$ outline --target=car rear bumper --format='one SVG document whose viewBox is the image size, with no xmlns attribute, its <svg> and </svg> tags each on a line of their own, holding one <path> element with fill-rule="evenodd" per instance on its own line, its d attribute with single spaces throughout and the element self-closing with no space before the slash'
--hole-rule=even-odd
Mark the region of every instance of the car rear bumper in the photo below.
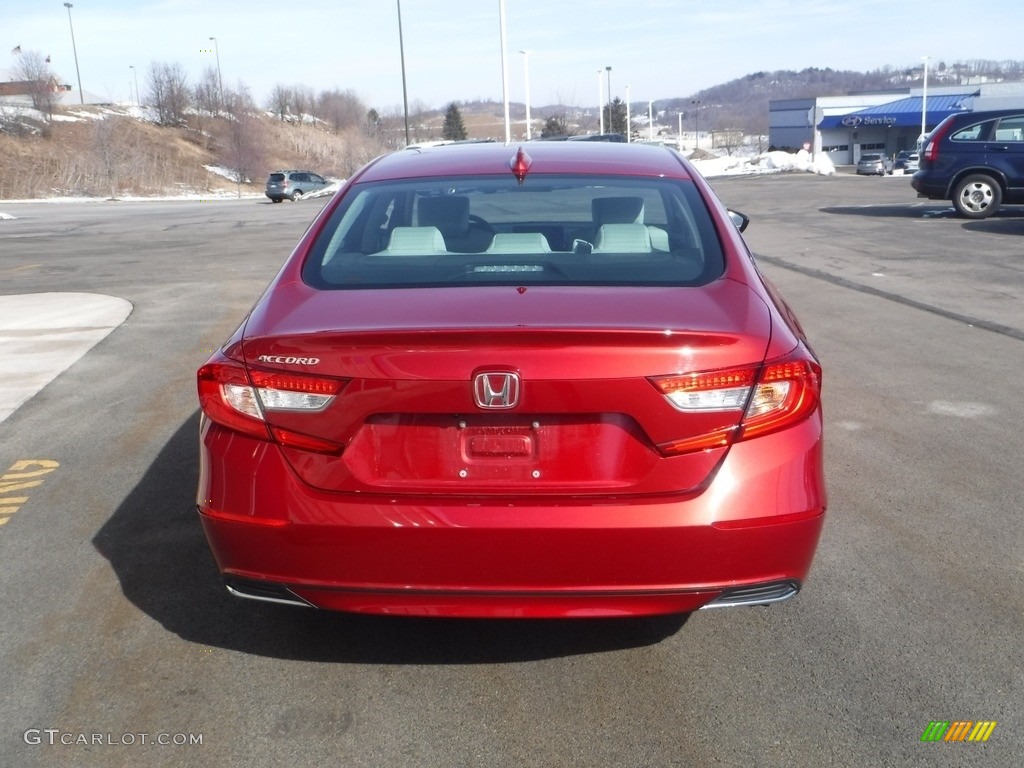
<svg viewBox="0 0 1024 768">
<path fill-rule="evenodd" d="M 931 177 L 920 175 L 916 170 L 911 179 L 911 186 L 917 193 L 919 197 L 931 199 L 949 199 L 950 193 L 950 179 L 943 177 L 938 179 Z"/>
<path fill-rule="evenodd" d="M 218 565 L 230 589 L 241 596 L 346 611 L 416 615 L 495 617 L 584 617 L 680 613 L 701 608 L 721 597 L 721 604 L 767 603 L 796 593 L 808 573 L 824 521 L 825 495 L 821 469 L 820 419 L 816 415 L 790 430 L 734 445 L 709 485 L 701 493 L 668 499 L 535 500 L 375 497 L 325 493 L 299 481 L 274 445 L 234 434 L 206 421 L 202 430 L 202 466 L 198 502 L 202 524 Z M 765 591 L 735 595 L 726 590 L 759 586 Z"/>
</svg>

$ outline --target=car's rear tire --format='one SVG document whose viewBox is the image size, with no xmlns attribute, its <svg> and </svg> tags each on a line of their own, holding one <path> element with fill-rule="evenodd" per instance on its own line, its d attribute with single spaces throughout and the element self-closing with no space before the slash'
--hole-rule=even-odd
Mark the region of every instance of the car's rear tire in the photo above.
<svg viewBox="0 0 1024 768">
<path fill-rule="evenodd" d="M 293 203 L 302 197 L 303 193 L 302 191 L 297 189 L 291 194 L 290 199 Z"/>
<path fill-rule="evenodd" d="M 278 197 L 274 198 L 271 198 L 272 203 L 278 203 L 282 202 L 282 198 Z"/>
<path fill-rule="evenodd" d="M 998 182 L 992 177 L 982 174 L 972 174 L 962 179 L 955 187 L 952 201 L 958 213 L 965 218 L 976 219 L 983 219 L 995 214 L 1001 205 L 1002 191 Z"/>
</svg>

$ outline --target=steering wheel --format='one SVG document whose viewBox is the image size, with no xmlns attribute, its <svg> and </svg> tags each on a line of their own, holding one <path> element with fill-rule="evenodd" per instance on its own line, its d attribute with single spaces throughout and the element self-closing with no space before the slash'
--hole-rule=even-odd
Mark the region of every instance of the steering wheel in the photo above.
<svg viewBox="0 0 1024 768">
<path fill-rule="evenodd" d="M 470 214 L 469 217 L 469 227 L 483 230 L 492 235 L 496 234 L 496 231 L 492 225 L 484 219 L 478 215 Z"/>
</svg>

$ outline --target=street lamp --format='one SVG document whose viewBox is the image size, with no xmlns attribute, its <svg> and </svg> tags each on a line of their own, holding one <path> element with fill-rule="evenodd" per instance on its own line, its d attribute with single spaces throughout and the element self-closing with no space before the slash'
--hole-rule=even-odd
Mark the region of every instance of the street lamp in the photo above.
<svg viewBox="0 0 1024 768">
<path fill-rule="evenodd" d="M 653 101 L 649 101 L 649 141 L 653 143 L 654 139 L 653 106 Z"/>
<path fill-rule="evenodd" d="M 683 133 L 683 128 L 682 124 L 683 116 L 683 112 L 679 110 L 678 115 L 678 147 L 681 152 L 683 149 L 683 141 L 682 137 Z"/>
<path fill-rule="evenodd" d="M 214 42 L 217 65 L 219 100 L 223 107 L 223 90 L 221 72 L 221 67 L 219 57 L 219 47 L 216 37 L 211 36 L 209 39 Z"/>
<path fill-rule="evenodd" d="M 610 82 L 612 66 L 606 66 L 607 78 L 607 89 L 608 119 L 608 130 L 610 134 L 613 130 L 612 125 L 612 107 L 611 84 Z"/>
<path fill-rule="evenodd" d="M 924 64 L 923 81 L 922 107 L 921 126 L 921 149 L 923 149 L 924 139 L 926 132 L 927 89 L 928 79 L 928 62 L 931 56 L 924 56 L 923 59 Z"/>
<path fill-rule="evenodd" d="M 529 50 L 520 50 L 519 53 L 523 55 L 524 69 L 524 86 L 526 114 L 526 128 L 525 137 L 528 142 L 531 138 L 531 118 L 530 101 L 529 78 L 529 67 L 528 62 Z"/>
<path fill-rule="evenodd" d="M 631 143 L 631 125 L 630 102 L 630 87 L 628 84 L 625 88 L 626 100 L 626 137 L 627 143 Z"/>
<path fill-rule="evenodd" d="M 69 25 L 71 33 L 76 69 L 76 74 L 79 87 L 80 97 L 80 103 L 84 106 L 84 95 L 82 88 L 75 41 L 71 16 L 71 8 L 74 6 L 69 2 L 64 2 L 63 5 L 68 9 Z"/>
<path fill-rule="evenodd" d="M 411 143 L 410 139 L 409 116 L 407 90 L 404 49 L 400 0 L 396 0 L 397 7 L 399 39 L 403 96 L 405 135 L 407 147 Z"/>
<path fill-rule="evenodd" d="M 604 96 L 603 85 L 603 79 L 602 81 L 604 70 L 597 70 L 598 94 L 599 131 L 599 135 L 604 133 L 603 106 L 603 100 Z"/>
<path fill-rule="evenodd" d="M 694 105 L 695 129 L 695 152 L 699 147 L 699 107 L 702 101 L 698 100 L 692 100 L 690 104 Z"/>
<path fill-rule="evenodd" d="M 507 52 L 506 15 L 505 8 L 505 0 L 499 0 L 499 19 L 500 25 L 502 80 L 504 111 L 505 143 L 510 145 L 511 141 L 511 131 L 509 97 L 508 92 L 509 88 L 508 75 Z"/>
<path fill-rule="evenodd" d="M 133 73 L 135 84 L 135 96 L 136 106 L 141 106 L 141 101 L 138 86 L 137 75 L 137 71 L 134 65 L 129 65 L 129 67 Z"/>
</svg>

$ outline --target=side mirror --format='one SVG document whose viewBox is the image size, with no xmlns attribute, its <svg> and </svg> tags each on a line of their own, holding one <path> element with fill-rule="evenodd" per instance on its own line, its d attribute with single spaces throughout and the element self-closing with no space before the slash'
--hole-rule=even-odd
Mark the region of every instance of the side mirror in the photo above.
<svg viewBox="0 0 1024 768">
<path fill-rule="evenodd" d="M 744 214 L 730 209 L 728 212 L 729 217 L 733 223 L 742 234 L 750 223 L 750 218 Z"/>
</svg>

